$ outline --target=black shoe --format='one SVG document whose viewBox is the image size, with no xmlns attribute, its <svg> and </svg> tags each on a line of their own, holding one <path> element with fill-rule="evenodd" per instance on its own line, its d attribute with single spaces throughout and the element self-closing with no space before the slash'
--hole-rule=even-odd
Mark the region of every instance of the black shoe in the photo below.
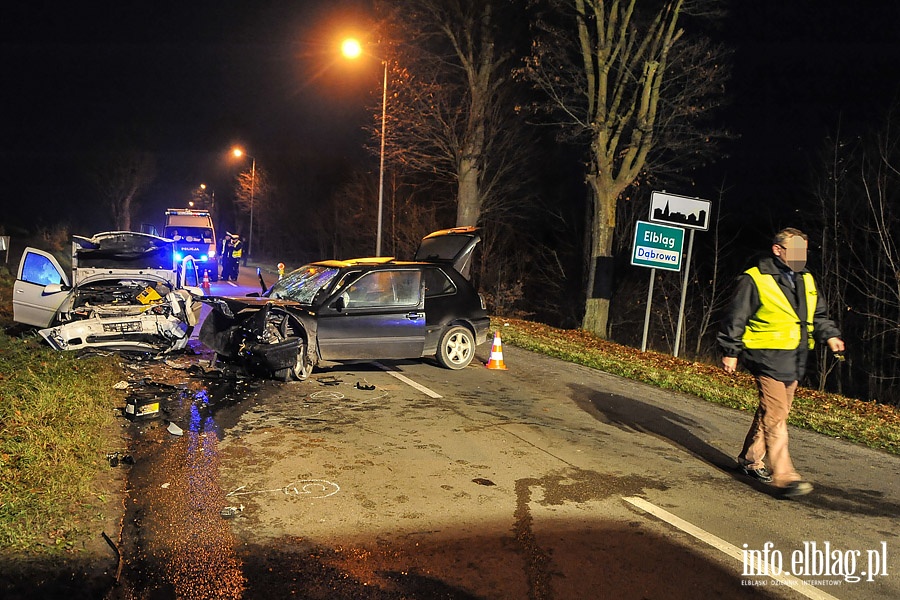
<svg viewBox="0 0 900 600">
<path fill-rule="evenodd" d="M 808 494 L 813 490 L 813 486 L 809 483 L 804 481 L 793 481 L 782 488 L 782 497 L 794 497 Z"/>
<path fill-rule="evenodd" d="M 765 467 L 756 469 L 747 467 L 741 467 L 741 471 L 746 475 L 761 482 L 765 483 L 769 483 L 772 481 L 772 477 L 769 471 Z"/>
</svg>

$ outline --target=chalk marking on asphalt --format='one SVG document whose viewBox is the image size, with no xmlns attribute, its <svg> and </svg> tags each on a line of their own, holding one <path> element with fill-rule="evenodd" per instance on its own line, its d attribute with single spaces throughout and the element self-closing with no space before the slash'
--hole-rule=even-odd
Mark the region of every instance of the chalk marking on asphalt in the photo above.
<svg viewBox="0 0 900 600">
<path fill-rule="evenodd" d="M 336 484 L 326 480 L 301 480 L 279 488 L 263 490 L 257 490 L 243 491 L 247 486 L 243 485 L 228 493 L 226 497 L 268 493 L 281 492 L 287 495 L 294 495 L 307 494 L 314 498 L 320 499 L 329 497 L 339 492 L 341 488 Z"/>
<path fill-rule="evenodd" d="M 641 498 L 635 497 L 623 497 L 623 500 L 673 526 L 743 563 L 743 551 L 732 544 L 712 534 Z M 793 576 L 771 574 L 767 576 L 813 600 L 838 600 L 837 598 Z"/>
<path fill-rule="evenodd" d="M 340 400 L 345 398 L 344 394 L 339 392 L 325 391 L 316 391 L 308 396 L 313 399 L 336 400 Z"/>
<path fill-rule="evenodd" d="M 422 385 L 410 379 L 398 372 L 378 362 L 372 363 L 390 375 L 434 399 L 440 399 L 442 396 Z"/>
</svg>

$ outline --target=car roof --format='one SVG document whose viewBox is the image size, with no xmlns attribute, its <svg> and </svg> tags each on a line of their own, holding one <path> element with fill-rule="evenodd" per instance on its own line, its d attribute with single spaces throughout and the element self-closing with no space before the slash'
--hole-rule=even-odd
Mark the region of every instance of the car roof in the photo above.
<svg viewBox="0 0 900 600">
<path fill-rule="evenodd" d="M 359 258 L 343 260 L 333 260 L 317 261 L 311 264 L 336 268 L 345 268 L 363 266 L 374 266 L 396 262 L 394 257 L 369 257 L 367 258 Z"/>
<path fill-rule="evenodd" d="M 458 227 L 434 232 L 424 237 L 412 261 L 404 261 L 398 260 L 394 257 L 370 257 L 341 260 L 333 260 L 315 261 L 314 265 L 336 268 L 374 267 L 387 265 L 394 266 L 423 266 L 446 265 L 451 266 L 468 280 L 471 257 L 474 249 L 480 241 L 480 229 L 475 227 Z"/>
</svg>

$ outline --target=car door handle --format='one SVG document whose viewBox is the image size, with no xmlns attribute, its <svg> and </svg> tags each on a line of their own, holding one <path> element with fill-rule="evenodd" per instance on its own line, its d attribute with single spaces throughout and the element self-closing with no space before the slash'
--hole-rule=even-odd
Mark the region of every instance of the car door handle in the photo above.
<svg viewBox="0 0 900 600">
<path fill-rule="evenodd" d="M 421 313 L 417 312 L 411 312 L 406 315 L 406 319 L 413 320 L 417 320 L 421 318 L 422 317 Z"/>
</svg>

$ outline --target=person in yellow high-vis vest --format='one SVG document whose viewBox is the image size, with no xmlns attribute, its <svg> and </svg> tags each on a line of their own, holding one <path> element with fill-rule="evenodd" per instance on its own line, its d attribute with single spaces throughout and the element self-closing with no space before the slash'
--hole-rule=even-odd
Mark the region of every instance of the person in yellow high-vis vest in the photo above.
<svg viewBox="0 0 900 600">
<path fill-rule="evenodd" d="M 804 376 L 809 352 L 816 342 L 825 343 L 833 353 L 844 352 L 844 343 L 834 322 L 828 318 L 825 301 L 806 265 L 808 236 L 799 230 L 787 227 L 775 235 L 770 255 L 760 259 L 757 264 L 739 276 L 734 297 L 718 335 L 718 342 L 723 354 L 722 365 L 726 373 L 735 373 L 739 360 L 756 379 L 759 395 L 759 404 L 738 459 L 739 467 L 745 475 L 777 487 L 782 495 L 790 497 L 809 493 L 813 486 L 802 479 L 795 469 L 789 453 L 787 420 L 798 383 Z"/>
<path fill-rule="evenodd" d="M 239 234 L 232 234 L 231 259 L 230 263 L 231 267 L 230 279 L 234 281 L 238 280 L 240 262 L 241 262 L 243 254 L 243 243 Z"/>
</svg>

